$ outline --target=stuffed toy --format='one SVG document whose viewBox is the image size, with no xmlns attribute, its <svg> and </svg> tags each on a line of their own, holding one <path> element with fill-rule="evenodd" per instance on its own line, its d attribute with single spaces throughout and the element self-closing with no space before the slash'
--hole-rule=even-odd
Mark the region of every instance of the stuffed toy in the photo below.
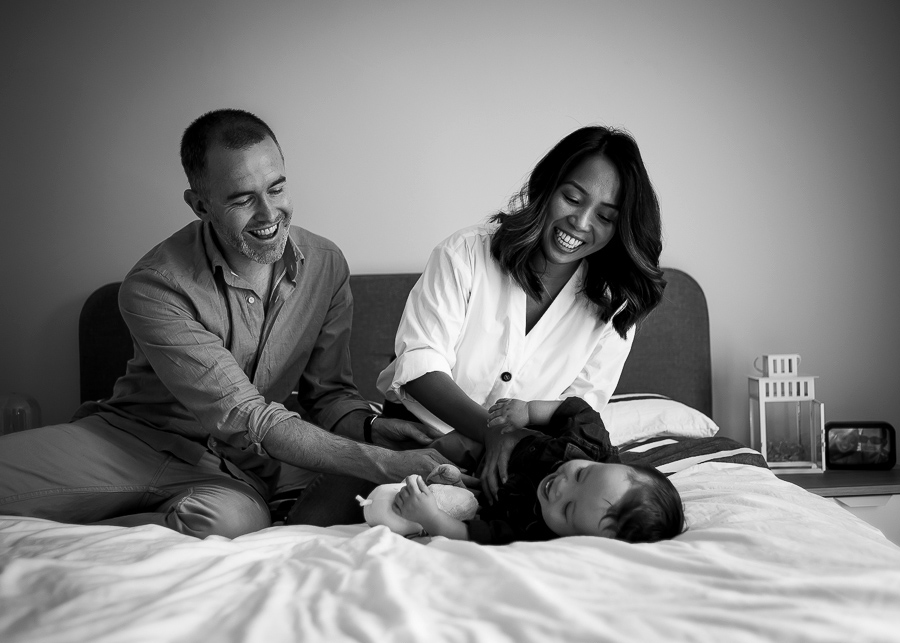
<svg viewBox="0 0 900 643">
<path fill-rule="evenodd" d="M 478 506 L 474 493 L 465 487 L 461 480 L 459 470 L 451 465 L 443 464 L 435 468 L 425 479 L 436 501 L 438 508 L 459 520 L 468 520 L 474 517 Z M 365 499 L 356 495 L 357 500 L 363 508 L 366 523 L 371 527 L 385 524 L 392 532 L 408 537 L 426 535 L 420 524 L 404 518 L 393 509 L 394 496 L 406 485 L 402 482 L 378 485 Z"/>
</svg>

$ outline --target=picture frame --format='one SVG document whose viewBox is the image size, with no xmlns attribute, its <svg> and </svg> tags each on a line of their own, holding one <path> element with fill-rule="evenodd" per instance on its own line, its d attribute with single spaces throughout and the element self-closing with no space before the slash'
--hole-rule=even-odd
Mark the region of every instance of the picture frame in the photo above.
<svg viewBox="0 0 900 643">
<path fill-rule="evenodd" d="M 897 464 L 897 448 L 896 433 L 892 425 L 886 422 L 868 421 L 834 421 L 825 423 L 824 432 L 824 453 L 826 469 L 841 470 L 890 470 Z"/>
</svg>

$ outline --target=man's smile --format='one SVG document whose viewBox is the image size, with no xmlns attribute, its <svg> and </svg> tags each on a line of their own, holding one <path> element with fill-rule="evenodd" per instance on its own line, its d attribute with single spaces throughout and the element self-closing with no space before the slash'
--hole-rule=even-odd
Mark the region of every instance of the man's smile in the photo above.
<svg viewBox="0 0 900 643">
<path fill-rule="evenodd" d="M 275 237 L 277 233 L 279 224 L 277 223 L 269 227 L 253 230 L 248 230 L 247 232 L 256 238 L 262 240 L 269 240 Z"/>
</svg>

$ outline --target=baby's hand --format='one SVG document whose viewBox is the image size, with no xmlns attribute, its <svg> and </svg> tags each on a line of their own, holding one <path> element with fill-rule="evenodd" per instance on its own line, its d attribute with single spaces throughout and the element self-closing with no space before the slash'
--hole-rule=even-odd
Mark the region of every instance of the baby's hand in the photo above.
<svg viewBox="0 0 900 643">
<path fill-rule="evenodd" d="M 432 493 L 421 476 L 417 475 L 410 475 L 405 480 L 406 486 L 400 489 L 394 498 L 393 509 L 405 519 L 422 524 L 429 522 L 430 517 L 440 510 Z"/>
<path fill-rule="evenodd" d="M 521 400 L 502 398 L 497 401 L 489 410 L 489 418 L 488 426 L 504 429 L 523 428 L 530 424 L 530 420 L 527 402 Z"/>
</svg>

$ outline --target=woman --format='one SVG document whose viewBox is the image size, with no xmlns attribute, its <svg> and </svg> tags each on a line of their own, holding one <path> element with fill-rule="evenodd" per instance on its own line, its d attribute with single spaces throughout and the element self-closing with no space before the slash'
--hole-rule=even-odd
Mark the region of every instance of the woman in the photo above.
<svg viewBox="0 0 900 643">
<path fill-rule="evenodd" d="M 488 408 L 500 398 L 551 399 L 579 396 L 599 412 L 613 393 L 631 346 L 634 326 L 659 303 L 665 286 L 658 264 L 661 247 L 661 228 L 658 202 L 634 139 L 622 131 L 597 126 L 582 128 L 565 137 L 536 165 L 526 185 L 510 202 L 509 211 L 496 214 L 489 224 L 465 229 L 449 237 L 434 250 L 422 276 L 409 296 L 395 341 L 396 359 L 380 376 L 377 384 L 386 397 L 386 413 L 394 412 L 399 402 L 424 423 L 450 428 L 487 448 L 481 477 L 483 488 L 491 500 L 506 475 L 506 463 L 514 445 L 524 434 L 488 426 Z"/>
</svg>

